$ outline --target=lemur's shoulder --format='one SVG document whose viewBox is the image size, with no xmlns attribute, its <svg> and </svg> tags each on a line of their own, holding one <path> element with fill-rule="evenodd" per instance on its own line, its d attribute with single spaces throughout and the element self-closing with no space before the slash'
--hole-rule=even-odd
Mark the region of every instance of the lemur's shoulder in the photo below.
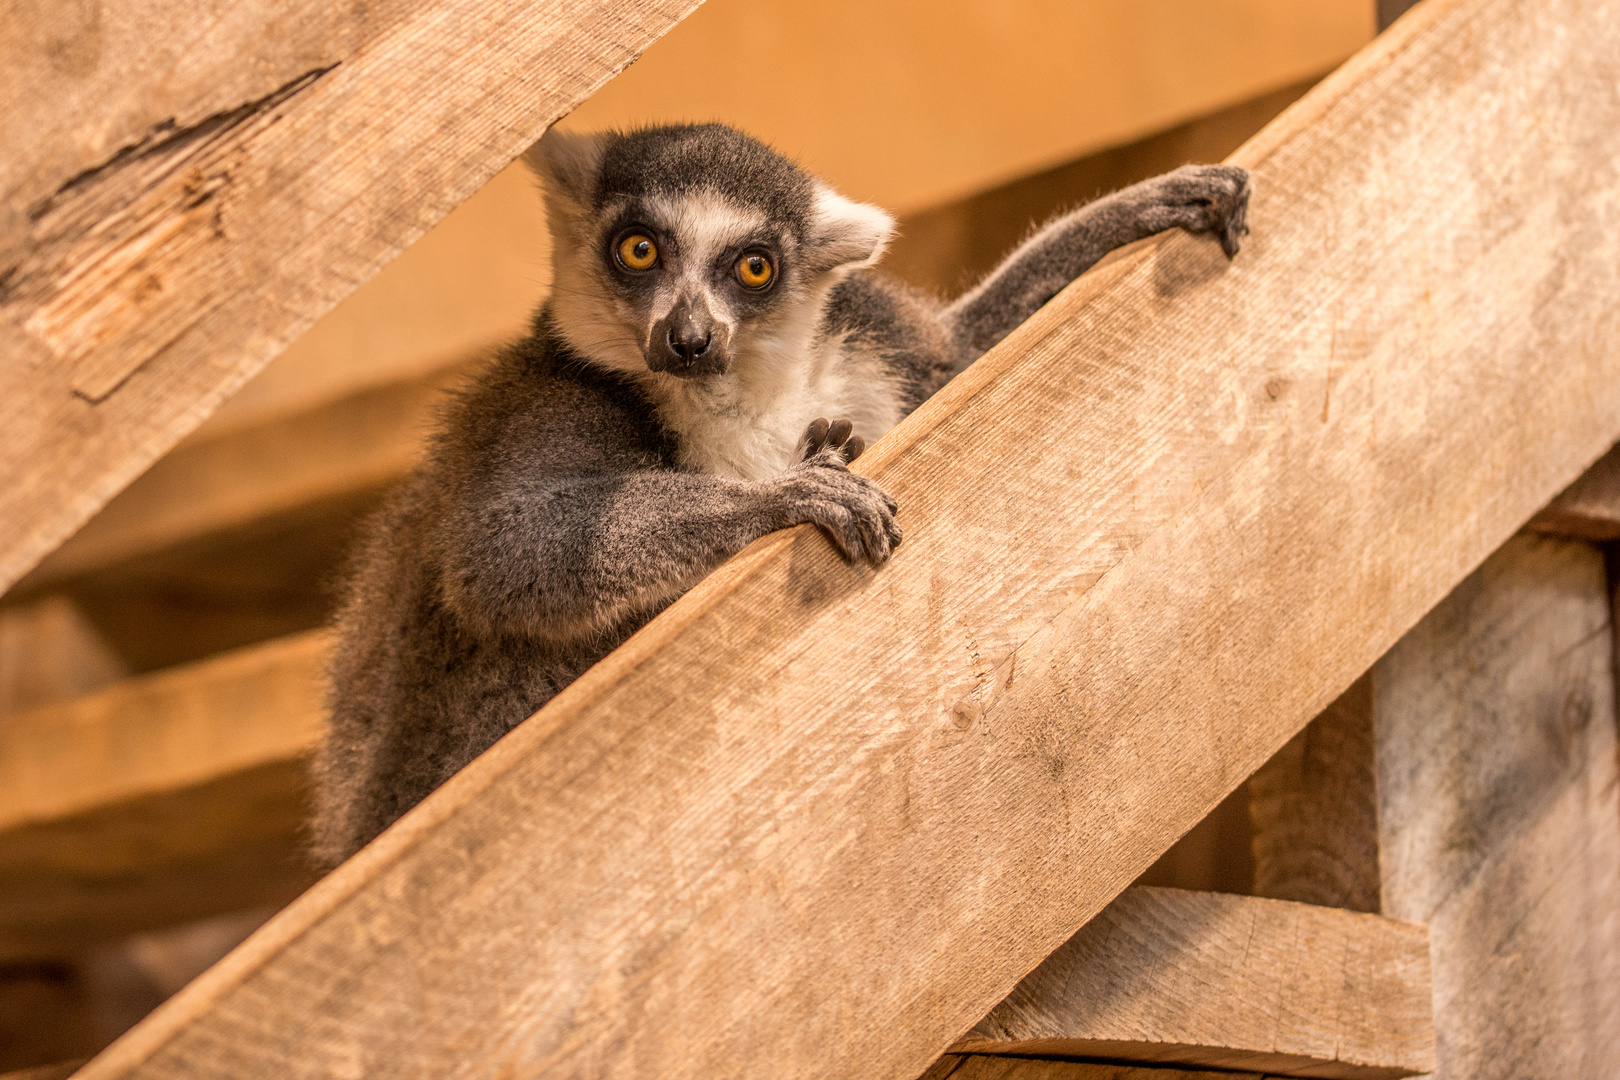
<svg viewBox="0 0 1620 1080">
<path fill-rule="evenodd" d="M 645 394 L 627 378 L 586 362 L 557 334 L 545 308 L 540 309 L 528 336 L 505 346 L 450 395 L 442 411 L 430 458 L 453 472 L 470 471 L 486 475 L 520 471 L 534 476 L 670 466 L 675 459 L 674 443 Z"/>
<path fill-rule="evenodd" d="M 831 291 L 822 324 L 824 335 L 843 339 L 848 347 L 877 355 L 902 384 L 907 395 L 906 411 L 917 406 L 948 380 L 957 362 L 957 346 L 938 318 L 943 306 L 940 300 L 881 271 L 867 268 L 850 274 Z"/>
</svg>

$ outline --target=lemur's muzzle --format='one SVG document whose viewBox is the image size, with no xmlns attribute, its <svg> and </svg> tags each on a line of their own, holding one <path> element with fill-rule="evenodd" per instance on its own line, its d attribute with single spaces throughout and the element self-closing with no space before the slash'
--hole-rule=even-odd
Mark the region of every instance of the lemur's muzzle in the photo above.
<svg viewBox="0 0 1620 1080">
<path fill-rule="evenodd" d="M 728 336 L 705 306 L 683 299 L 651 327 L 646 357 L 649 369 L 687 378 L 725 373 L 728 366 Z"/>
</svg>

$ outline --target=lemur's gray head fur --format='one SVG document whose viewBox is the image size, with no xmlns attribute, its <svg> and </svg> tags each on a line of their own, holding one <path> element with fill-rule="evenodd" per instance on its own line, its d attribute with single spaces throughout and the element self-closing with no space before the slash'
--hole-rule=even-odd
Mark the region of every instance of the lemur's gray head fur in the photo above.
<svg viewBox="0 0 1620 1080">
<path fill-rule="evenodd" d="M 525 155 L 544 187 L 553 242 L 552 312 L 564 337 L 586 358 L 635 376 L 656 371 L 684 379 L 721 375 L 745 365 L 784 366 L 799 361 L 815 330 L 827 292 L 847 271 L 876 262 L 893 232 L 893 221 L 883 210 L 847 199 L 762 143 L 723 125 L 705 123 L 575 136 L 551 130 Z"/>
</svg>

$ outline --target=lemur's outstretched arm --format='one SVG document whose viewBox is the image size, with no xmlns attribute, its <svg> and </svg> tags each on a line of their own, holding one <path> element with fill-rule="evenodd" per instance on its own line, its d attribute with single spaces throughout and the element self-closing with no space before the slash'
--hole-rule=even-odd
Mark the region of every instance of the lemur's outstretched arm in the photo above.
<svg viewBox="0 0 1620 1080">
<path fill-rule="evenodd" d="M 1243 232 L 1250 187 L 1248 171 L 1233 166 L 1185 166 L 1171 173 L 1127 187 L 1054 220 L 1018 248 L 1002 265 L 949 307 L 944 317 L 964 347 L 964 365 L 997 343 L 1077 277 L 1110 252 L 1126 244 L 1175 227 L 1216 234 L 1228 258 L 1237 253 Z"/>
<path fill-rule="evenodd" d="M 794 464 L 776 476 L 757 482 L 712 475 L 652 469 L 566 477 L 520 477 L 487 487 L 479 500 L 447 525 L 440 538 L 446 595 L 453 609 L 483 630 L 545 638 L 571 638 L 605 629 L 636 613 L 653 610 L 681 594 L 723 561 L 766 533 L 803 523 L 817 524 L 849 561 L 883 562 L 901 539 L 893 500 L 874 484 L 846 468 L 864 447 L 847 422 L 817 419 L 801 437 Z"/>
</svg>

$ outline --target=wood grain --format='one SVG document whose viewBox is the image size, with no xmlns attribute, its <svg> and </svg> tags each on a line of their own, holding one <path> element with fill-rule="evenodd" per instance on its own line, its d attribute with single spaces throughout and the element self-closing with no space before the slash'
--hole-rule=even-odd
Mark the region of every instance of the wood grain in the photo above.
<svg viewBox="0 0 1620 1080">
<path fill-rule="evenodd" d="M 1255 859 L 1254 895 L 1373 913 L 1379 912 L 1380 878 L 1378 856 L 1376 769 L 1371 678 L 1364 675 L 1292 739 L 1248 781 Z"/>
<path fill-rule="evenodd" d="M 1236 157 L 1255 168 L 1254 235 L 1231 265 L 1211 243 L 1173 234 L 1132 249 L 1075 285 L 872 449 L 861 463 L 899 498 L 908 542 L 882 571 L 848 568 L 808 529 L 768 537 L 723 568 L 91 1064 L 85 1078 L 438 1074 L 676 1077 L 915 1077 L 1194 823 L 1337 696 L 1461 579 L 1620 436 L 1620 203 L 1620 103 L 1610 91 L 1620 23 L 1600 0 L 1430 0 L 1286 113 Z"/>
<path fill-rule="evenodd" d="M 1530 1077 L 1608 1078 L 1620 1071 L 1620 774 L 1617 770 L 1612 633 L 1602 555 L 1585 544 L 1528 535 L 1514 540 L 1484 563 L 1375 667 L 1384 911 L 1394 916 L 1428 921 L 1431 934 L 1440 1079 L 1489 1080 Z"/>
<path fill-rule="evenodd" d="M 1615 448 L 1601 458 L 1587 471 L 1539 512 L 1527 525 L 1531 531 L 1601 542 L 1620 540 L 1620 448 Z"/>
<path fill-rule="evenodd" d="M 319 738 L 322 722 L 319 675 L 329 640 L 319 632 L 230 654 L 189 667 L 122 682 L 93 695 L 8 716 L 0 726 L 0 956 L 40 953 L 264 903 L 285 903 L 312 879 L 300 852 L 300 822 L 307 812 L 305 758 Z"/>
<path fill-rule="evenodd" d="M 1050 1057 L 1080 1057 L 1341 1079 L 1402 1077 L 1433 1071 L 1435 1060 L 1427 931 L 1420 925 L 1312 905 L 1224 894 L 1138 887 L 1127 891 L 1019 983 L 952 1051 Z"/>
<path fill-rule="evenodd" d="M 1124 1065 L 999 1057 L 974 1055 L 963 1058 L 956 1070 L 948 1074 L 951 1080 L 1264 1080 L 1259 1073 L 1214 1072 Z"/>
<path fill-rule="evenodd" d="M 313 504 L 347 497 L 399 481 L 419 459 L 429 424 L 446 388 L 466 371 L 466 361 L 424 376 L 366 390 L 291 416 L 279 417 L 177 447 L 108 504 L 89 523 L 15 586 L 16 594 L 27 595 L 73 577 Z"/>
<path fill-rule="evenodd" d="M 491 5 L 466 0 L 402 0 L 396 15 L 334 62 L 296 73 L 262 94 L 185 126 L 161 128 L 91 172 L 59 177 L 63 185 L 9 224 L 0 292 L 0 417 L 8 432 L 0 467 L 8 512 L 0 529 L 0 585 L 10 584 L 318 317 L 469 195 L 543 131 L 694 6 L 692 0 L 599 0 Z M 190 9 L 174 5 L 169 20 L 194 18 Z"/>
</svg>

